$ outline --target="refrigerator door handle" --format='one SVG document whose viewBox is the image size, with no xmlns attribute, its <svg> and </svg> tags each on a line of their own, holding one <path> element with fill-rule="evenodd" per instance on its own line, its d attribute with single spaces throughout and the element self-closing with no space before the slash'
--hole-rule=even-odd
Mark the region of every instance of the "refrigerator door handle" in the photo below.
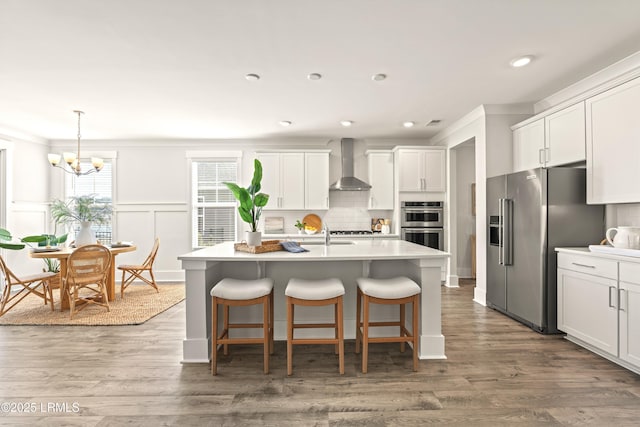
<svg viewBox="0 0 640 427">
<path fill-rule="evenodd" d="M 499 204 L 498 211 L 498 245 L 499 249 L 498 252 L 498 261 L 499 265 L 504 265 L 504 249 L 503 240 L 504 236 L 503 227 L 504 203 L 504 199 L 500 198 L 498 200 Z"/>
<path fill-rule="evenodd" d="M 503 224 L 503 261 L 504 265 L 513 265 L 512 253 L 513 251 L 512 247 L 513 245 L 513 199 L 503 199 L 503 213 L 504 217 Z"/>
</svg>

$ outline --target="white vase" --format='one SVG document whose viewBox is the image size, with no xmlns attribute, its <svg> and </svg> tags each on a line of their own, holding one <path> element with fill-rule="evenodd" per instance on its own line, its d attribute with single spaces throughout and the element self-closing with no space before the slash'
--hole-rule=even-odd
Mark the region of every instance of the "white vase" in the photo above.
<svg viewBox="0 0 640 427">
<path fill-rule="evenodd" d="M 261 232 L 258 231 L 256 232 L 247 231 L 246 237 L 247 245 L 250 246 L 261 246 Z"/>
<path fill-rule="evenodd" d="M 89 244 L 94 244 L 97 242 L 95 234 L 91 227 L 91 222 L 87 221 L 80 222 L 80 228 L 78 233 L 75 238 L 75 246 L 78 247 L 83 246 Z"/>
</svg>

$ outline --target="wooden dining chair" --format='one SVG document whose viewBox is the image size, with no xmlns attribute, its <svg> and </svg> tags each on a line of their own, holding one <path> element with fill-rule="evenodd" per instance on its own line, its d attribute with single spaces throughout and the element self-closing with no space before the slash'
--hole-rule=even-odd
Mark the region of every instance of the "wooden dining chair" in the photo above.
<svg viewBox="0 0 640 427">
<path fill-rule="evenodd" d="M 159 238 L 156 237 L 152 250 L 143 263 L 139 265 L 121 265 L 117 268 L 122 271 L 121 294 L 121 298 L 123 298 L 125 289 L 134 282 L 134 280 L 139 279 L 154 288 L 159 292 L 159 289 L 155 281 L 153 270 L 153 264 L 159 248 Z M 144 277 L 143 273 L 147 272 L 150 278 Z"/>
<path fill-rule="evenodd" d="M 92 304 L 98 305 L 104 307 L 110 312 L 107 293 L 107 280 L 111 259 L 111 255 L 109 249 L 103 245 L 89 244 L 77 248 L 69 257 L 67 261 L 67 271 L 63 285 L 69 298 L 70 312 L 71 320 L 75 314 Z"/>
<path fill-rule="evenodd" d="M 8 311 L 30 294 L 34 295 L 44 300 L 44 304 L 50 303 L 51 310 L 54 310 L 52 294 L 51 290 L 49 286 L 51 281 L 57 278 L 57 273 L 50 272 L 40 273 L 22 277 L 20 278 L 10 270 L 0 255 L 0 273 L 2 276 L 0 283 L 2 286 L 2 292 L 0 296 L 0 316 L 4 315 Z"/>
</svg>

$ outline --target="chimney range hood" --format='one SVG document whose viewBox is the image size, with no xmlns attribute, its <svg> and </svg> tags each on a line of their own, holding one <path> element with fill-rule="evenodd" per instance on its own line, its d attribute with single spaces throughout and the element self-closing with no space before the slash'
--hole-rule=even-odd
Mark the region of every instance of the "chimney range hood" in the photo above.
<svg viewBox="0 0 640 427">
<path fill-rule="evenodd" d="M 354 142 L 354 138 L 341 138 L 341 151 L 342 177 L 329 187 L 330 190 L 351 191 L 362 191 L 370 189 L 372 186 L 354 176 L 354 150 L 353 146 Z"/>
</svg>

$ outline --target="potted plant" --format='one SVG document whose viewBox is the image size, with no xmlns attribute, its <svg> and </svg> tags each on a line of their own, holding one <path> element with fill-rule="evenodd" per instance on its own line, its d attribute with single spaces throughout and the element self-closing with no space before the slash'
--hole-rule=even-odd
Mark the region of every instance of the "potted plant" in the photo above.
<svg viewBox="0 0 640 427">
<path fill-rule="evenodd" d="M 262 172 L 262 166 L 259 160 L 255 158 L 254 163 L 254 171 L 253 178 L 250 185 L 246 188 L 241 187 L 235 183 L 227 182 L 222 182 L 228 187 L 239 202 L 238 211 L 243 221 L 249 224 L 251 230 L 247 232 L 247 244 L 250 246 L 261 246 L 261 233 L 256 231 L 263 207 L 267 205 L 269 199 L 269 195 L 259 192 L 261 188 Z"/>
<path fill-rule="evenodd" d="M 69 201 L 65 202 L 61 200 L 54 200 L 51 207 L 51 214 L 56 224 L 70 225 L 77 222 L 80 223 L 80 229 L 75 239 L 75 243 L 77 247 L 88 244 L 96 243 L 96 239 L 95 234 L 91 228 L 91 224 L 105 224 L 110 220 L 112 213 L 112 208 L 110 204 L 98 201 L 97 195 L 72 196 Z"/>
<path fill-rule="evenodd" d="M 306 223 L 299 221 L 301 220 L 296 220 L 296 223 L 293 225 L 298 229 L 298 233 L 301 234 L 302 234 L 305 228 L 306 224 Z"/>
</svg>

